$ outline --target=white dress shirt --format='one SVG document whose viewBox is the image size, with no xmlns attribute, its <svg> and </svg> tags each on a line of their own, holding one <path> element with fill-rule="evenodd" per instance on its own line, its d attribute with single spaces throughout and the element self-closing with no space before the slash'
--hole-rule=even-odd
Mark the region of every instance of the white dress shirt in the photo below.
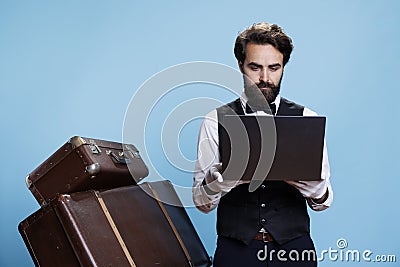
<svg viewBox="0 0 400 267">
<path fill-rule="evenodd" d="M 216 208 L 221 197 L 221 193 L 210 195 L 204 190 L 202 183 L 209 168 L 215 164 L 220 162 L 220 157 L 218 148 L 219 144 L 218 127 L 217 110 L 215 109 L 207 114 L 201 125 L 198 140 L 198 151 L 194 174 L 193 193 L 193 199 L 194 203 L 199 210 L 206 213 L 211 211 Z M 319 204 L 312 201 L 306 201 L 312 209 L 318 211 L 324 210 L 330 206 L 333 200 L 333 193 L 330 181 L 330 170 L 326 145 L 324 142 L 323 157 L 321 179 L 327 184 L 328 192 L 328 198 L 323 203 Z M 246 113 L 245 110 L 247 98 L 244 92 L 243 92 L 240 98 L 242 107 L 246 115 L 269 115 L 262 111 L 257 111 L 253 113 Z M 316 112 L 304 107 L 303 116 L 317 116 Z M 276 105 L 276 111 L 278 111 L 281 98 L 279 94 L 273 103 Z M 238 184 L 244 183 L 242 180 Z M 312 191 L 312 187 L 308 189 Z"/>
</svg>

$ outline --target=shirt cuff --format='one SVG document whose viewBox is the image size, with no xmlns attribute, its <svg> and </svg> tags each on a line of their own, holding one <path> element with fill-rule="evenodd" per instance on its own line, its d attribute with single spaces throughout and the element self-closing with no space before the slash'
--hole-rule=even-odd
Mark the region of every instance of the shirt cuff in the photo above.
<svg viewBox="0 0 400 267">
<path fill-rule="evenodd" d="M 202 182 L 202 186 L 208 197 L 209 196 L 214 196 L 218 194 L 220 192 L 216 192 L 210 189 L 207 184 L 206 180 L 205 178 Z"/>
<path fill-rule="evenodd" d="M 308 205 L 311 206 L 309 207 L 315 211 L 322 211 L 330 207 L 331 204 L 333 200 L 333 194 L 332 190 L 330 186 L 329 185 L 327 189 L 328 191 L 328 195 L 327 199 L 323 202 L 321 203 L 317 203 L 311 198 L 307 198 Z"/>
<path fill-rule="evenodd" d="M 219 203 L 222 193 L 218 193 L 214 195 L 210 195 L 206 192 L 202 183 L 197 183 L 197 185 L 195 184 L 193 188 L 193 200 L 196 207 L 201 211 L 205 213 L 207 213 L 215 209 Z"/>
<path fill-rule="evenodd" d="M 206 182 L 205 179 L 204 179 L 201 185 L 201 190 L 204 195 L 210 200 L 212 201 L 220 198 L 222 193 L 220 192 L 216 192 L 212 190 L 208 187 Z"/>
</svg>

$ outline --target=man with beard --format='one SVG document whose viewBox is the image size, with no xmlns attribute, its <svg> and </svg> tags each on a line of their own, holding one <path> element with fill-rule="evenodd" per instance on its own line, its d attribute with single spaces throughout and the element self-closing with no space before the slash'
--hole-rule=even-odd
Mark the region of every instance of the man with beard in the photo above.
<svg viewBox="0 0 400 267">
<path fill-rule="evenodd" d="M 254 191 L 249 190 L 249 181 L 222 178 L 222 166 L 220 162 L 222 150 L 220 146 L 221 134 L 220 118 L 230 110 L 239 115 L 308 116 L 316 116 L 315 112 L 280 96 L 280 87 L 285 65 L 289 60 L 293 48 L 292 41 L 278 25 L 263 22 L 252 25 L 238 35 L 235 43 L 234 52 L 244 79 L 244 90 L 241 97 L 207 114 L 201 126 L 198 143 L 198 157 L 195 168 L 193 190 L 193 199 L 197 208 L 206 214 L 217 207 L 217 231 L 218 237 L 214 260 L 214 267 L 225 266 L 317 266 L 315 249 L 310 234 L 310 220 L 308 215 L 307 206 L 316 211 L 324 210 L 332 204 L 333 194 L 330 182 L 330 172 L 326 147 L 324 147 L 321 180 L 317 181 L 265 181 Z"/>
</svg>

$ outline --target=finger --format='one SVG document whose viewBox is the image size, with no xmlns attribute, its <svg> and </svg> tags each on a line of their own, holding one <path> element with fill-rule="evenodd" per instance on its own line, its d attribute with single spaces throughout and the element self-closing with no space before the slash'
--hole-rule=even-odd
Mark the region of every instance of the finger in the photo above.
<svg viewBox="0 0 400 267">
<path fill-rule="evenodd" d="M 296 181 L 289 180 L 285 180 L 285 182 L 291 185 L 296 185 Z"/>
<path fill-rule="evenodd" d="M 307 181 L 297 181 L 298 183 L 303 185 L 307 185 Z"/>
<path fill-rule="evenodd" d="M 288 183 L 295 186 L 303 186 L 307 184 L 303 181 L 298 181 L 288 180 L 290 181 L 285 181 Z"/>
<path fill-rule="evenodd" d="M 222 169 L 222 163 L 217 163 L 213 165 L 218 171 L 221 171 Z"/>
<path fill-rule="evenodd" d="M 300 189 L 300 190 L 305 188 L 305 185 L 297 181 L 286 181 L 287 183 L 298 189 Z"/>
<path fill-rule="evenodd" d="M 215 172 L 217 173 L 215 174 L 218 182 L 221 183 L 223 182 L 223 178 L 221 174 L 219 172 Z"/>
</svg>

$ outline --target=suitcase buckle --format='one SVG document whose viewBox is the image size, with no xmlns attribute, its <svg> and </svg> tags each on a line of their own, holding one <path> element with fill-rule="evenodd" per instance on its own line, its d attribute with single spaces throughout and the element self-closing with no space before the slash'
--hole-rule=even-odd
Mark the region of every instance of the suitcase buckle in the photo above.
<svg viewBox="0 0 400 267">
<path fill-rule="evenodd" d="M 133 159 L 134 158 L 139 159 L 141 158 L 139 152 L 140 151 L 135 151 L 132 147 L 131 145 L 125 145 L 125 147 L 131 154 Z"/>
<path fill-rule="evenodd" d="M 92 153 L 95 154 L 101 153 L 101 150 L 95 142 L 94 140 L 89 140 L 89 147 Z"/>
<path fill-rule="evenodd" d="M 120 164 L 126 165 L 131 163 L 131 161 L 130 159 L 125 157 L 122 154 L 121 157 L 117 156 L 114 152 L 110 150 L 106 150 L 106 154 L 110 156 L 115 163 Z"/>
</svg>

